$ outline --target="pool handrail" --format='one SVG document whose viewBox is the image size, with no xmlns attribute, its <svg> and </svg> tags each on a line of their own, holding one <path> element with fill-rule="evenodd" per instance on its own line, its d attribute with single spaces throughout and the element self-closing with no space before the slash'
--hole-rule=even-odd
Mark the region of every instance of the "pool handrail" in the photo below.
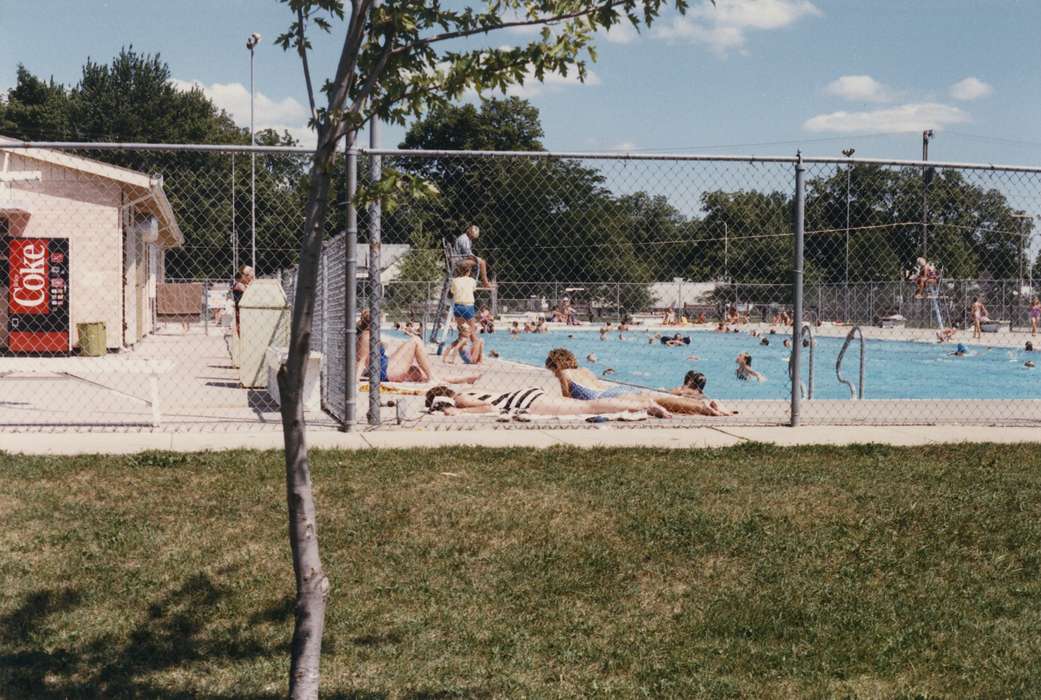
<svg viewBox="0 0 1041 700">
<path fill-rule="evenodd" d="M 802 342 L 807 335 L 809 336 L 808 373 L 807 383 L 804 387 L 800 381 L 800 390 L 807 399 L 813 399 L 814 377 L 814 361 L 815 341 L 812 326 L 808 324 L 804 324 L 798 337 L 798 342 Z M 793 365 L 794 357 L 794 352 L 789 358 L 789 374 L 790 380 L 794 375 L 794 369 Z"/>
<path fill-rule="evenodd" d="M 850 391 L 850 399 L 864 399 L 865 353 L 865 342 L 861 327 L 858 325 L 852 327 L 847 335 L 844 343 L 838 355 L 835 368 L 837 380 L 848 387 Z M 858 385 L 854 386 L 853 383 L 846 379 L 841 374 L 841 365 L 845 354 L 855 335 L 859 337 L 860 344 L 859 369 Z"/>
</svg>

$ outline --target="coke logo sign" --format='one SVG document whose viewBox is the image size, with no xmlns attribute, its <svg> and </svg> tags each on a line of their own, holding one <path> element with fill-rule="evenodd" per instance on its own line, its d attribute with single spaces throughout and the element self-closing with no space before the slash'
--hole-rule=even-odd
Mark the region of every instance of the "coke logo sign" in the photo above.
<svg viewBox="0 0 1041 700">
<path fill-rule="evenodd" d="M 40 240 L 12 240 L 10 263 L 10 311 L 17 313 L 47 313 L 48 292 L 47 242 Z"/>
</svg>

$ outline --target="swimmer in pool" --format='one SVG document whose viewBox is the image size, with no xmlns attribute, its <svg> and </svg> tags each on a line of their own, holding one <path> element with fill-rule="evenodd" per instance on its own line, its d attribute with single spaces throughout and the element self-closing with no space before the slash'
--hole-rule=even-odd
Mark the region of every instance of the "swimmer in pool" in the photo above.
<svg viewBox="0 0 1041 700">
<path fill-rule="evenodd" d="M 754 380 L 758 382 L 765 382 L 767 377 L 751 368 L 752 358 L 748 353 L 743 352 L 738 354 L 736 359 L 737 367 L 735 374 L 738 379 L 745 381 Z"/>
</svg>

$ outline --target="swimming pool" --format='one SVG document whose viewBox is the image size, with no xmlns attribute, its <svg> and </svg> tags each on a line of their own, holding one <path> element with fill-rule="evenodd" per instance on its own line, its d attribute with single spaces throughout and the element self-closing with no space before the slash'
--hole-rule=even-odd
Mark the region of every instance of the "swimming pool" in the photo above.
<svg viewBox="0 0 1041 700">
<path fill-rule="evenodd" d="M 631 332 L 621 341 L 615 333 L 602 342 L 596 332 L 585 332 L 554 331 L 514 336 L 500 332 L 484 336 L 487 352 L 495 350 L 505 359 L 543 368 L 548 349 L 565 346 L 577 356 L 580 365 L 600 374 L 608 367 L 615 371 L 605 379 L 637 384 L 654 389 L 679 386 L 685 373 L 691 369 L 704 373 L 708 379 L 706 393 L 715 398 L 734 400 L 785 399 L 791 397 L 787 370 L 790 350 L 783 346 L 784 335 L 767 336 L 770 346 L 761 346 L 759 336 L 698 331 L 682 333 L 691 337 L 690 345 L 670 348 L 648 340 L 651 334 L 646 331 Z M 866 340 L 865 399 L 1041 399 L 1041 370 L 1023 367 L 1028 358 L 1041 362 L 1041 353 L 1026 353 L 1020 350 L 968 345 L 970 354 L 961 358 L 948 355 L 955 346 L 887 340 Z M 816 338 L 814 399 L 850 399 L 849 389 L 835 380 L 835 362 L 844 338 Z M 765 383 L 739 381 L 734 374 L 736 356 L 741 351 L 753 356 L 752 367 L 768 377 Z M 859 342 L 855 340 L 848 349 L 843 364 L 843 376 L 857 383 Z M 806 379 L 806 348 L 803 352 L 803 383 Z M 591 352 L 598 358 L 594 364 L 586 359 Z"/>
</svg>

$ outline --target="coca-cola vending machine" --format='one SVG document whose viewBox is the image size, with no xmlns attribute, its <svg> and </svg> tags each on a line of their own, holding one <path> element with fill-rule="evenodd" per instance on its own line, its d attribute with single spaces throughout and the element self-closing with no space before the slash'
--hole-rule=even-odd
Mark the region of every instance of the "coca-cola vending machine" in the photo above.
<svg viewBox="0 0 1041 700">
<path fill-rule="evenodd" d="M 7 254 L 7 270 L 8 352 L 38 352 L 49 353 L 70 351 L 69 277 L 69 243 L 67 238 L 7 238 L 5 247 Z"/>
</svg>

